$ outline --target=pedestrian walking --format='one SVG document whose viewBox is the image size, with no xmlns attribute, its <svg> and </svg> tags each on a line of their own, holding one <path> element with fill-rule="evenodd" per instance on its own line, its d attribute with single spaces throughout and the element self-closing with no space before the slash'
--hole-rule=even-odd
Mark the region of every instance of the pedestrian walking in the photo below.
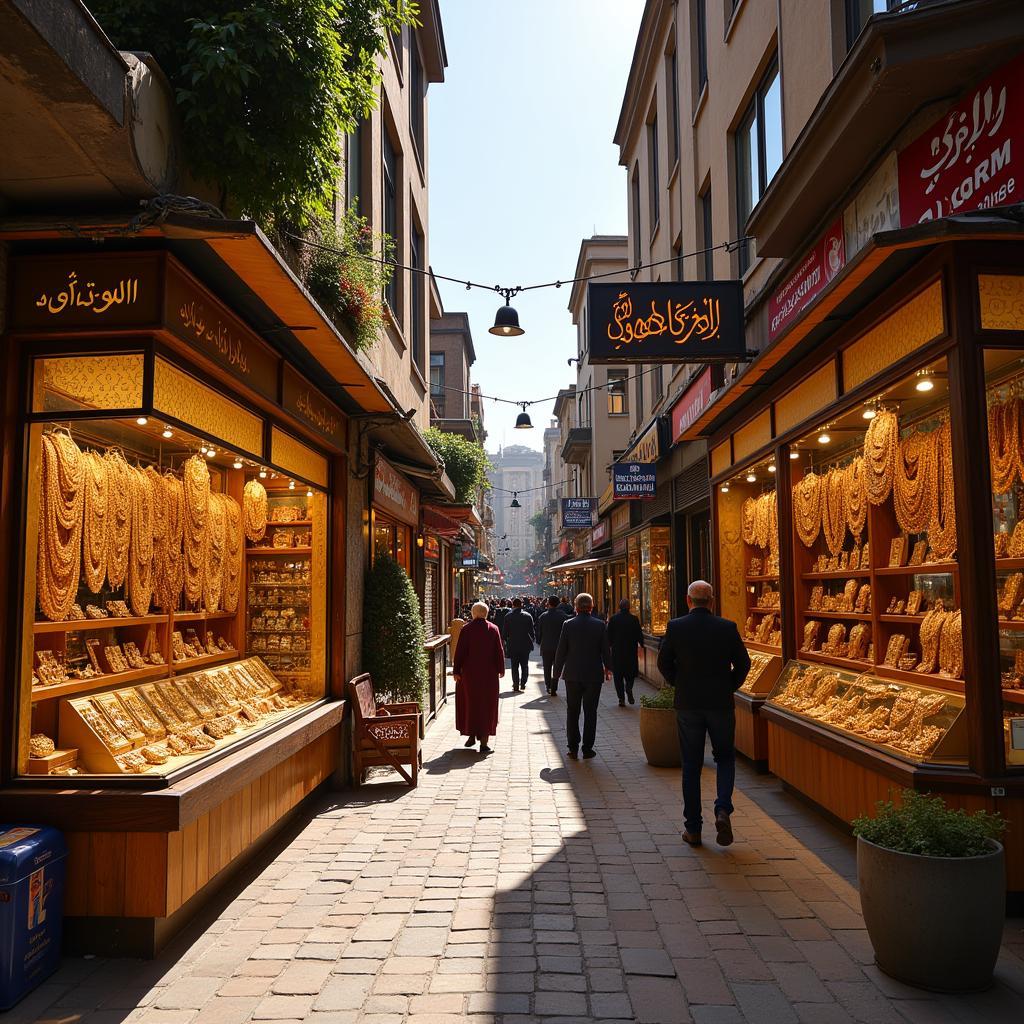
<svg viewBox="0 0 1024 1024">
<path fill-rule="evenodd" d="M 498 606 L 495 611 L 493 621 L 500 631 L 502 630 L 504 619 L 511 610 L 506 599 L 502 599 L 498 602 Z"/>
<path fill-rule="evenodd" d="M 547 603 L 549 608 L 540 615 L 538 622 L 539 643 L 543 667 L 546 691 L 552 696 L 557 696 L 558 678 L 553 672 L 555 656 L 563 624 L 568 618 L 561 609 L 558 597 L 550 597 Z"/>
<path fill-rule="evenodd" d="M 635 703 L 633 691 L 635 680 L 639 673 L 639 649 L 643 647 L 643 635 L 639 618 L 630 612 L 630 602 L 626 599 L 622 599 L 619 604 L 619 611 L 611 617 L 608 623 L 608 633 L 612 654 L 614 683 L 620 707 L 625 705 L 626 698 L 631 705 Z"/>
<path fill-rule="evenodd" d="M 594 600 L 590 594 L 580 593 L 575 600 L 576 614 L 562 625 L 553 670 L 555 680 L 564 676 L 566 681 L 568 757 L 577 760 L 582 738 L 583 758 L 595 757 L 597 714 L 602 682 L 611 676 L 612 661 L 605 623 L 591 615 Z M 583 733 L 581 738 L 579 721 L 581 707 L 584 715 Z"/>
<path fill-rule="evenodd" d="M 703 820 L 701 806 L 701 780 L 706 736 L 710 736 L 716 772 L 715 822 L 719 846 L 733 843 L 731 816 L 734 810 L 732 799 L 735 781 L 735 716 L 733 694 L 743 683 L 752 664 L 735 623 L 713 614 L 714 596 L 712 587 L 706 581 L 694 581 L 687 590 L 688 614 L 670 621 L 659 652 L 658 667 L 665 679 L 675 687 L 675 704 L 681 753 L 684 831 L 681 838 L 691 846 L 700 846 Z"/>
<path fill-rule="evenodd" d="M 523 600 L 515 597 L 511 611 L 505 616 L 502 627 L 502 637 L 505 647 L 506 656 L 510 660 L 513 684 L 513 691 L 525 691 L 529 670 L 529 656 L 533 649 L 536 636 L 533 617 L 523 608 Z"/>
<path fill-rule="evenodd" d="M 496 626 L 488 621 L 488 606 L 483 602 L 476 602 L 471 609 L 472 619 L 461 630 L 455 652 L 453 663 L 453 676 L 456 683 L 456 726 L 460 734 L 468 737 L 465 746 L 470 748 L 479 741 L 481 755 L 492 752 L 487 740 L 496 733 L 498 718 L 499 680 L 505 673 L 505 657 L 500 634 Z"/>
<path fill-rule="evenodd" d="M 574 607 L 570 603 L 568 597 L 562 597 L 558 606 L 567 619 L 573 617 L 575 613 Z"/>
</svg>

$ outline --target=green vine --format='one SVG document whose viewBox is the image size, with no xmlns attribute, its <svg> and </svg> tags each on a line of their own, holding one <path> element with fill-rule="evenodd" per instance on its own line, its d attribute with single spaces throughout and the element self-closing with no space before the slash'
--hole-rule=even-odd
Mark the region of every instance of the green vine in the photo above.
<svg viewBox="0 0 1024 1024">
<path fill-rule="evenodd" d="M 485 474 L 491 466 L 482 446 L 455 433 L 443 431 L 434 426 L 423 432 L 423 438 L 435 454 L 444 464 L 446 472 L 455 489 L 457 503 L 474 504 L 478 490 L 490 488 Z"/>
</svg>

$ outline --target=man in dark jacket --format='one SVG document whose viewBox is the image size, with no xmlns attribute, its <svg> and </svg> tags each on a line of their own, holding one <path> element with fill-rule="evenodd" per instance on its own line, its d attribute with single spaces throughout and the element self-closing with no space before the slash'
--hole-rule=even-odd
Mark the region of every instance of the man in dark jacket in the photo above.
<svg viewBox="0 0 1024 1024">
<path fill-rule="evenodd" d="M 553 696 L 557 695 L 558 677 L 553 675 L 553 668 L 555 656 L 563 624 L 568 619 L 561 609 L 558 597 L 550 597 L 548 601 L 548 609 L 541 614 L 538 621 L 539 641 L 547 692 Z"/>
<path fill-rule="evenodd" d="M 501 599 L 495 612 L 493 621 L 503 636 L 503 623 L 510 610 L 507 599 Z"/>
<path fill-rule="evenodd" d="M 555 656 L 554 679 L 564 676 L 566 682 L 568 755 L 572 760 L 577 760 L 581 739 L 579 720 L 581 706 L 584 716 L 582 739 L 583 758 L 595 757 L 594 745 L 596 736 L 597 712 L 603 679 L 610 677 L 612 664 L 606 626 L 601 620 L 592 616 L 593 598 L 590 594 L 582 593 L 576 597 L 576 615 L 563 624 Z"/>
<path fill-rule="evenodd" d="M 643 647 L 643 635 L 639 618 L 630 612 L 630 602 L 626 599 L 622 599 L 619 604 L 619 611 L 611 617 L 608 623 L 608 633 L 612 654 L 614 683 L 620 706 L 624 706 L 626 696 L 631 705 L 635 703 L 633 692 L 634 682 L 639 673 L 638 648 Z"/>
<path fill-rule="evenodd" d="M 504 618 L 501 628 L 506 655 L 511 662 L 513 685 L 513 691 L 525 691 L 525 686 L 528 676 L 529 656 L 533 649 L 535 637 L 535 625 L 532 616 L 524 610 L 522 599 L 514 598 L 512 608 Z"/>
<path fill-rule="evenodd" d="M 710 735 L 713 755 L 716 765 L 717 795 L 715 805 L 717 840 L 720 845 L 732 844 L 733 835 L 730 817 L 733 811 L 732 797 L 735 779 L 735 719 L 733 694 L 743 683 L 750 669 L 751 662 L 735 623 L 713 615 L 714 596 L 712 587 L 703 580 L 690 584 L 687 595 L 690 614 L 670 621 L 659 652 L 658 667 L 665 679 L 675 687 L 675 701 L 681 753 L 684 827 L 683 840 L 692 846 L 700 846 L 702 822 L 700 778 L 704 757 L 706 735 Z"/>
<path fill-rule="evenodd" d="M 567 597 L 562 597 L 558 606 L 566 618 L 571 618 L 575 613 L 575 612 Z"/>
</svg>

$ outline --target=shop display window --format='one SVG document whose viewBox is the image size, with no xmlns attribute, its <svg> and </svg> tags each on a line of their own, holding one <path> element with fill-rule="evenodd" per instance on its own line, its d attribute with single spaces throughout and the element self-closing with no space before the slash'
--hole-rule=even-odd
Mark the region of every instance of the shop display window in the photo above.
<svg viewBox="0 0 1024 1024">
<path fill-rule="evenodd" d="M 374 557 L 385 555 L 391 557 L 408 572 L 410 571 L 408 556 L 409 546 L 409 527 L 393 520 L 377 510 L 373 511 L 373 547 Z"/>
<path fill-rule="evenodd" d="M 142 360 L 122 361 L 118 375 L 62 357 L 37 360 L 33 385 L 33 422 L 28 426 L 18 752 L 18 771 L 24 774 L 166 776 L 259 733 L 324 697 L 326 674 L 327 497 L 323 492 L 279 475 L 197 431 L 152 415 L 103 416 L 103 394 L 114 388 L 141 395 Z M 98 402 L 84 402 L 82 381 L 92 382 Z M 77 414 L 60 422 L 45 419 L 56 411 Z"/>
<path fill-rule="evenodd" d="M 945 360 L 938 361 L 896 384 L 864 405 L 819 426 L 790 448 L 796 593 L 796 646 L 802 659 L 909 682 L 919 681 L 963 693 L 964 685 L 959 569 L 956 559 L 956 516 Z"/>
<path fill-rule="evenodd" d="M 1000 678 L 1003 695 L 1003 724 L 1005 757 L 1008 765 L 1024 767 L 1024 361 L 1018 353 L 989 350 L 985 356 L 990 462 L 993 491 L 992 505 L 999 627 Z"/>
<path fill-rule="evenodd" d="M 672 573 L 671 564 L 671 544 L 669 527 L 657 526 L 644 529 L 628 538 L 627 557 L 627 573 L 631 606 L 640 619 L 644 633 L 655 636 L 664 636 L 671 614 Z"/>
<path fill-rule="evenodd" d="M 778 506 L 776 484 L 777 473 L 774 459 L 768 459 L 719 484 L 716 494 L 718 516 L 720 593 L 719 602 L 722 614 L 738 623 L 750 650 L 782 656 L 782 619 L 780 585 Z"/>
<path fill-rule="evenodd" d="M 768 698 L 770 705 L 811 720 L 816 724 L 855 738 L 861 742 L 908 760 L 952 764 L 966 763 L 967 743 L 963 695 L 915 683 L 895 681 L 872 674 L 854 672 L 826 665 L 804 661 L 789 661 Z"/>
</svg>

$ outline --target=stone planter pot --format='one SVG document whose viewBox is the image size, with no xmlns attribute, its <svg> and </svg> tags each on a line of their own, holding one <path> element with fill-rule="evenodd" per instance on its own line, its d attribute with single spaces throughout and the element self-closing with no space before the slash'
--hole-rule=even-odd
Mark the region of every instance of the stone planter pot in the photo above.
<svg viewBox="0 0 1024 1024">
<path fill-rule="evenodd" d="M 857 838 L 857 866 L 863 916 L 879 969 L 901 982 L 934 991 L 955 992 L 979 990 L 989 987 L 1001 943 L 1005 908 L 1005 871 L 1003 846 L 991 840 L 992 853 L 966 858 L 934 857 L 900 853 Z"/>
<path fill-rule="evenodd" d="M 641 705 L 639 718 L 641 741 L 648 763 L 655 767 L 678 768 L 681 764 L 681 757 L 679 745 L 676 714 L 674 709 L 649 708 Z"/>
</svg>

